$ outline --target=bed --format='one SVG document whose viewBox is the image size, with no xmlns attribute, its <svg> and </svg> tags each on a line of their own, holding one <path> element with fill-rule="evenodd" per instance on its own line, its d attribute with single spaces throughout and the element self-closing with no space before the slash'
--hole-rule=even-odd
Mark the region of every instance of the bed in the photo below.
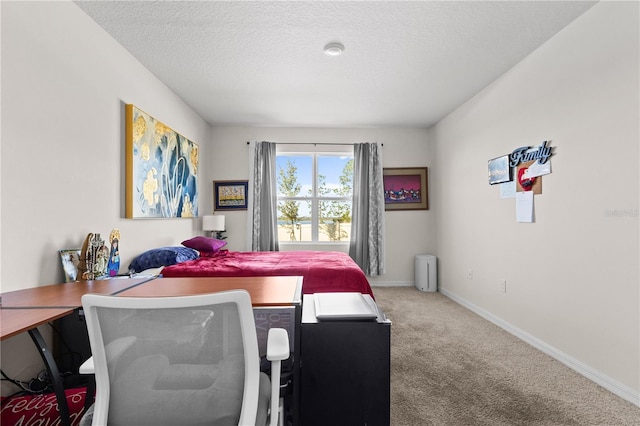
<svg viewBox="0 0 640 426">
<path fill-rule="evenodd" d="M 346 253 L 338 252 L 311 251 L 269 252 L 239 252 L 220 250 L 202 257 L 166 266 L 162 270 L 162 277 L 216 277 L 225 276 L 229 277 L 256 276 L 303 276 L 302 293 L 307 294 L 333 292 L 359 292 L 373 296 L 373 292 L 365 275 L 359 267 Z"/>
</svg>

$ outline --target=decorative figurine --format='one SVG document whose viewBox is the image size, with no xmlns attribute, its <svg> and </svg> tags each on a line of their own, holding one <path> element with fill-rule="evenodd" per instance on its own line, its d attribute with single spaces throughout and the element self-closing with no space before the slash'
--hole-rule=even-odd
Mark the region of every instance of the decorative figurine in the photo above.
<svg viewBox="0 0 640 426">
<path fill-rule="evenodd" d="M 120 263 L 119 249 L 120 231 L 117 229 L 113 229 L 110 234 L 109 238 L 110 244 L 110 250 L 107 269 L 108 274 L 111 278 L 117 275 L 119 271 Z"/>
</svg>

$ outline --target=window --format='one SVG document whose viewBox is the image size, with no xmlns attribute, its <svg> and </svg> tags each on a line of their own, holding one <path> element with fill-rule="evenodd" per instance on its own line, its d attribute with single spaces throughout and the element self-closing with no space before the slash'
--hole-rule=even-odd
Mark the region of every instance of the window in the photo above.
<svg viewBox="0 0 640 426">
<path fill-rule="evenodd" d="M 353 156 L 352 149 L 347 153 L 303 152 L 278 152 L 276 159 L 276 169 L 278 200 L 278 239 L 282 242 L 349 242 L 351 227 L 352 184 L 353 170 Z"/>
</svg>

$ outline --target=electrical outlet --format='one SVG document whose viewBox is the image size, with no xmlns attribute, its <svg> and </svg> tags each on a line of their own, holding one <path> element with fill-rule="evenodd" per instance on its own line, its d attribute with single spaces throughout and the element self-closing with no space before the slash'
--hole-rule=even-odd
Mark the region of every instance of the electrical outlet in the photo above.
<svg viewBox="0 0 640 426">
<path fill-rule="evenodd" d="M 500 292 L 505 293 L 506 293 L 507 289 L 506 288 L 506 279 L 502 279 L 500 280 L 499 281 L 499 288 Z"/>
<path fill-rule="evenodd" d="M 473 271 L 474 270 L 470 269 L 468 271 L 468 278 L 469 280 L 473 280 Z"/>
</svg>

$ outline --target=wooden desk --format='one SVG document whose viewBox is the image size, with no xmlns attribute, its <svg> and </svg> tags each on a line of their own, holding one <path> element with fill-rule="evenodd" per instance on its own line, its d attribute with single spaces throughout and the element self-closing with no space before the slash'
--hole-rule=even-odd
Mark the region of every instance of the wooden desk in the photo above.
<svg viewBox="0 0 640 426">
<path fill-rule="evenodd" d="M 52 354 L 38 330 L 38 326 L 62 317 L 81 307 L 81 296 L 89 293 L 138 297 L 162 297 L 192 295 L 238 289 L 244 289 L 249 292 L 254 307 L 259 308 L 288 306 L 295 308 L 294 354 L 299 351 L 299 330 L 302 300 L 302 277 L 288 276 L 286 277 L 214 277 L 192 278 L 157 278 L 153 277 L 82 281 L 31 288 L 1 294 L 1 310 L 0 339 L 3 340 L 22 332 L 27 331 L 36 345 L 52 380 L 61 416 L 61 424 L 70 425 L 68 409 L 61 380 L 56 380 L 59 376 L 58 368 Z M 294 378 L 294 393 L 297 407 L 298 380 Z M 294 374 L 297 379 L 297 358 Z"/>
<path fill-rule="evenodd" d="M 63 308 L 78 308 L 82 305 L 81 300 L 82 295 L 91 293 L 111 295 L 116 294 L 129 288 L 137 286 L 153 279 L 152 277 L 144 278 L 131 278 L 79 281 L 38 287 L 2 293 L 1 309 L 24 308 L 33 308 L 37 309 L 50 307 Z"/>
<path fill-rule="evenodd" d="M 0 308 L 0 341 L 23 332 L 28 332 L 39 352 L 51 380 L 58 404 L 62 425 L 70 425 L 69 411 L 61 378 L 53 355 L 37 327 L 54 320 L 66 316 L 81 306 L 81 298 L 83 294 L 91 293 L 104 294 L 116 294 L 121 291 L 144 283 L 153 278 L 120 279 L 81 281 L 45 286 L 9 292 L 1 294 L 2 300 Z"/>
<path fill-rule="evenodd" d="M 250 293 L 253 307 L 265 307 L 301 305 L 301 298 L 302 278 L 297 276 L 269 276 L 267 277 L 195 277 L 173 278 L 160 278 L 120 292 L 118 296 L 141 297 L 158 297 L 181 296 L 201 294 L 239 289 L 245 289 Z"/>
<path fill-rule="evenodd" d="M 45 308 L 41 309 L 0 309 L 0 326 L 1 332 L 0 341 L 14 336 L 20 333 L 25 332 L 71 313 L 74 309 L 66 308 Z"/>
</svg>

